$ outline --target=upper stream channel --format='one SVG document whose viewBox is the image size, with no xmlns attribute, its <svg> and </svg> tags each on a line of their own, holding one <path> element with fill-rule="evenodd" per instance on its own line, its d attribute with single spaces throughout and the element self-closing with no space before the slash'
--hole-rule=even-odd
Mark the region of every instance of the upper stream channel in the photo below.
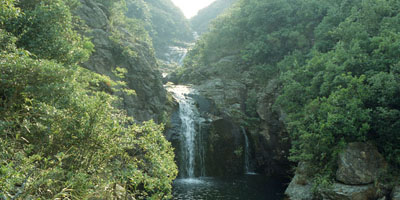
<svg viewBox="0 0 400 200">
<path fill-rule="evenodd" d="M 263 175 L 254 173 L 250 164 L 250 144 L 244 128 L 242 128 L 243 140 L 243 174 L 230 177 L 211 177 L 207 175 L 207 162 L 206 154 L 207 142 L 205 134 L 202 128 L 203 124 L 209 120 L 202 117 L 195 98 L 192 97 L 200 94 L 191 86 L 167 84 L 165 87 L 173 96 L 179 104 L 179 122 L 171 122 L 174 123 L 181 123 L 174 125 L 180 127 L 178 136 L 179 146 L 175 146 L 176 150 L 176 158 L 178 159 L 179 177 L 173 182 L 173 200 L 279 200 L 283 198 L 284 187 L 284 180 L 277 178 L 273 178 Z M 180 48 L 169 48 L 172 50 L 178 49 L 179 52 L 171 52 L 170 55 L 175 55 L 181 52 L 182 57 L 172 58 L 181 65 L 187 51 L 184 51 Z"/>
</svg>

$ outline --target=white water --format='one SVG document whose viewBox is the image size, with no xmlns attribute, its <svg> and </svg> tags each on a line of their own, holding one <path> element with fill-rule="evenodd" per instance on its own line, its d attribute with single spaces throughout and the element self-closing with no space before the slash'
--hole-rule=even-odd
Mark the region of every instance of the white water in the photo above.
<svg viewBox="0 0 400 200">
<path fill-rule="evenodd" d="M 165 53 L 164 57 L 168 59 L 163 62 L 166 62 L 168 64 L 175 64 L 179 66 L 181 66 L 184 64 L 184 60 L 189 50 L 195 45 L 195 41 L 199 39 L 199 36 L 197 32 L 193 32 L 193 37 L 196 40 L 190 43 L 183 43 L 179 46 L 169 46 L 168 48 L 168 52 Z"/>
<path fill-rule="evenodd" d="M 165 57 L 168 58 L 167 62 L 168 64 L 172 64 L 174 63 L 178 65 L 178 66 L 182 66 L 183 65 L 183 61 L 186 56 L 188 51 L 188 47 L 174 46 L 170 46 L 169 49 L 168 53 L 165 54 Z M 186 46 L 190 46 L 189 44 Z"/>
<path fill-rule="evenodd" d="M 174 86 L 169 85 L 171 86 L 167 86 L 167 90 L 172 93 L 174 97 L 179 104 L 179 114 L 181 121 L 181 147 L 180 151 L 181 155 L 181 162 L 179 167 L 182 176 L 185 177 L 191 178 L 195 177 L 195 168 L 200 169 L 200 175 L 205 175 L 204 164 L 204 154 L 205 154 L 202 143 L 202 136 L 197 130 L 201 128 L 200 124 L 205 120 L 200 117 L 197 107 L 196 107 L 194 99 L 189 96 L 189 94 L 193 94 L 196 92 L 188 86 L 178 85 Z M 199 159 L 200 163 L 196 163 L 196 155 Z"/>
<path fill-rule="evenodd" d="M 243 127 L 241 127 L 243 135 L 244 135 L 245 141 L 244 156 L 245 160 L 244 164 L 245 174 L 257 174 L 251 169 L 250 156 L 251 158 L 250 147 L 249 140 L 245 130 Z"/>
</svg>

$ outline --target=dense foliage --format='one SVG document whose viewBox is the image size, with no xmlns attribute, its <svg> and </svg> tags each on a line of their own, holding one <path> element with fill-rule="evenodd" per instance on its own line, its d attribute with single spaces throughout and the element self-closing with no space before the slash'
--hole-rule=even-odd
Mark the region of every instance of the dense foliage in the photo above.
<svg viewBox="0 0 400 200">
<path fill-rule="evenodd" d="M 198 33 L 200 35 L 208 31 L 208 28 L 212 20 L 216 18 L 225 11 L 225 9 L 229 8 L 236 0 L 216 0 L 211 4 L 205 8 L 204 8 L 199 11 L 198 11 L 197 15 L 191 18 L 190 21 L 192 29 Z"/>
<path fill-rule="evenodd" d="M 0 144 L 0 199 L 110 199 L 132 197 L 136 199 L 163 199 L 169 197 L 171 190 L 171 183 L 177 174 L 172 148 L 162 134 L 162 126 L 149 122 L 138 125 L 122 111 L 115 108 L 120 100 L 111 94 L 123 90 L 129 95 L 134 95 L 133 91 L 126 90 L 123 83 L 117 83 L 105 76 L 96 74 L 77 65 L 88 58 L 94 45 L 74 31 L 74 20 L 70 12 L 77 4 L 73 1 L 52 0 L 40 1 L 23 1 L 1 0 L 0 9 Z M 122 76 L 126 70 L 117 68 L 118 76 Z"/>
<path fill-rule="evenodd" d="M 291 155 L 290 160 L 298 162 L 305 161 L 313 164 L 315 177 L 333 177 L 336 166 L 337 153 L 341 151 L 346 143 L 357 141 L 368 141 L 376 144 L 394 169 L 400 168 L 400 142 L 398 132 L 400 128 L 400 54 L 400 2 L 395 0 L 322 1 L 318 0 L 239 0 L 229 11 L 221 16 L 212 24 L 211 31 L 202 37 L 185 61 L 185 70 L 180 72 L 181 81 L 198 82 L 212 76 L 244 81 L 248 88 L 247 114 L 248 119 L 258 116 L 253 107 L 257 104 L 257 94 L 273 82 L 279 82 L 279 87 L 275 92 L 279 94 L 275 107 L 284 116 L 292 142 Z M 231 62 L 221 62 L 228 59 Z"/>
<path fill-rule="evenodd" d="M 153 41 L 153 44 L 158 58 L 167 59 L 163 57 L 168 50 L 169 46 L 179 45 L 183 42 L 189 42 L 193 40 L 192 32 L 188 21 L 180 10 L 173 4 L 171 0 L 149 0 L 145 1 L 139 0 L 127 0 L 128 9 L 127 16 L 131 18 L 139 18 L 144 22 L 146 29 L 149 33 Z"/>
</svg>

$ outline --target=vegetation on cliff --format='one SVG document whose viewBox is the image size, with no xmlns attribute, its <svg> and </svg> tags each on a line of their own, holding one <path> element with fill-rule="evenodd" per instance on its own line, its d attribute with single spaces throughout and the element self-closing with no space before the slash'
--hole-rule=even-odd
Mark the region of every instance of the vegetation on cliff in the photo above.
<svg viewBox="0 0 400 200">
<path fill-rule="evenodd" d="M 150 121 L 138 126 L 124 111 L 115 108 L 120 104 L 120 99 L 112 94 L 122 92 L 128 95 L 135 95 L 135 92 L 127 88 L 125 83 L 112 81 L 109 77 L 97 74 L 77 65 L 87 61 L 94 48 L 93 44 L 86 38 L 77 33 L 78 18 L 72 15 L 70 11 L 79 7 L 79 2 L 72 0 L 21 1 L 1 0 L 0 9 L 0 153 L 0 198 L 9 199 L 58 199 L 121 198 L 129 196 L 139 199 L 149 198 L 154 199 L 163 199 L 171 194 L 171 183 L 177 174 L 172 148 L 162 134 L 162 127 Z M 112 1 L 99 1 L 110 13 L 116 8 Z M 122 79 L 127 69 L 116 68 L 115 74 Z"/>
<path fill-rule="evenodd" d="M 197 14 L 197 15 L 191 18 L 190 21 L 192 29 L 198 33 L 200 35 L 208 31 L 208 28 L 212 20 L 216 18 L 221 14 L 235 2 L 238 0 L 217 0 L 205 8 L 201 9 Z"/>
<path fill-rule="evenodd" d="M 247 100 L 242 107 L 246 108 L 245 120 L 251 125 L 259 116 L 256 110 L 259 103 L 258 93 L 269 90 L 270 85 L 279 84 L 274 91 L 278 96 L 274 108 L 286 122 L 292 144 L 290 160 L 297 162 L 305 161 L 311 163 L 315 181 L 328 181 L 332 178 L 337 167 L 337 155 L 348 142 L 367 141 L 374 143 L 384 155 L 394 169 L 400 169 L 400 153 L 398 131 L 400 127 L 400 59 L 399 55 L 400 35 L 400 2 L 393 0 L 319 1 L 313 0 L 239 0 L 234 6 L 212 23 L 210 31 L 200 39 L 185 61 L 185 69 L 179 73 L 181 82 L 199 83 L 210 77 L 218 77 L 228 80 L 237 80 L 247 84 Z"/>
<path fill-rule="evenodd" d="M 168 51 L 168 47 L 171 46 L 181 45 L 182 42 L 190 42 L 193 40 L 193 36 L 191 28 L 188 21 L 183 14 L 180 9 L 173 4 L 171 0 L 150 0 L 146 1 L 138 0 L 127 0 L 128 9 L 127 16 L 131 18 L 138 18 L 142 20 L 145 24 L 146 29 L 149 33 L 152 39 L 157 58 L 166 60 L 167 59 L 164 54 Z"/>
</svg>

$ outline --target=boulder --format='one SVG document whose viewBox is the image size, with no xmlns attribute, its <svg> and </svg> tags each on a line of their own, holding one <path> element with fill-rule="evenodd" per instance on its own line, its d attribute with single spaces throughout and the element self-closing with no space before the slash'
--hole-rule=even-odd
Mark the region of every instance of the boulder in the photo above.
<svg viewBox="0 0 400 200">
<path fill-rule="evenodd" d="M 311 176 L 310 172 L 309 171 L 309 165 L 306 163 L 302 162 L 297 166 L 295 175 L 289 185 L 285 192 L 287 199 L 292 200 L 310 200 L 315 199 L 312 190 L 313 185 L 312 184 L 309 177 Z"/>
<path fill-rule="evenodd" d="M 373 182 L 377 179 L 380 172 L 385 169 L 387 165 L 382 155 L 378 151 L 374 145 L 366 143 L 350 143 L 344 151 L 339 154 L 338 165 L 338 169 L 336 173 L 336 179 L 341 182 L 345 184 L 352 185 L 362 185 L 369 184 Z"/>
<path fill-rule="evenodd" d="M 305 181 L 304 177 L 301 177 L 301 175 L 295 175 L 288 187 L 285 191 L 285 196 L 286 194 L 287 199 L 292 200 L 310 200 L 314 199 L 312 191 L 312 184 L 311 184 L 306 181 Z"/>
<path fill-rule="evenodd" d="M 395 186 L 392 191 L 391 195 L 391 199 L 394 200 L 400 200 L 400 185 L 396 186 Z"/>
<path fill-rule="evenodd" d="M 323 191 L 321 193 L 323 200 L 369 200 L 376 199 L 378 198 L 377 189 L 378 188 L 375 188 L 374 184 L 364 185 L 354 186 L 356 185 L 347 185 L 339 183 L 334 183 L 330 188 Z"/>
</svg>

